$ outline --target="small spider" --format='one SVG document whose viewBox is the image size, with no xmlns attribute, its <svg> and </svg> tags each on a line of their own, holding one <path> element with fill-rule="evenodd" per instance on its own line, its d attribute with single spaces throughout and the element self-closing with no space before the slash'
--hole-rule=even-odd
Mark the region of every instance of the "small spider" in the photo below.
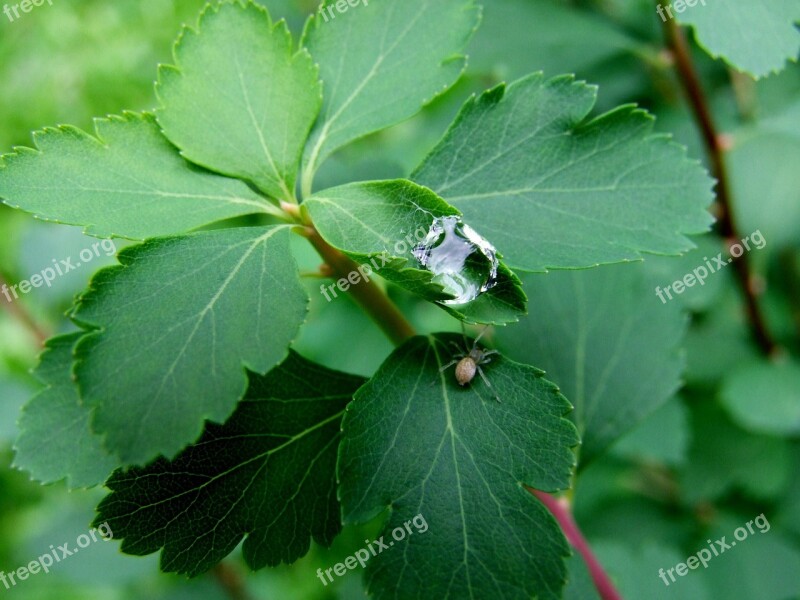
<svg viewBox="0 0 800 600">
<path fill-rule="evenodd" d="M 477 371 L 480 376 L 486 385 L 492 392 L 497 401 L 502 402 L 482 370 L 480 366 L 491 362 L 491 355 L 498 354 L 498 350 L 491 350 L 487 351 L 482 349 L 478 346 L 478 342 L 488 328 L 485 328 L 474 341 L 472 348 L 466 353 L 466 338 L 464 349 L 454 342 L 450 342 L 456 349 L 458 353 L 453 355 L 453 359 L 439 370 L 440 373 L 444 371 L 453 365 L 456 364 L 455 374 L 457 382 L 462 386 L 465 386 L 473 380 Z"/>
</svg>

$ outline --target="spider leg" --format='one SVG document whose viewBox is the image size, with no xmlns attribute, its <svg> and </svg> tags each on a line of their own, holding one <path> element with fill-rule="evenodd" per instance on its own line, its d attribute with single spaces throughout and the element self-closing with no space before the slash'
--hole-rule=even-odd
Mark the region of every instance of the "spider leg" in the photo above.
<svg viewBox="0 0 800 600">
<path fill-rule="evenodd" d="M 450 346 L 451 345 L 455 348 L 458 353 L 459 356 L 462 357 L 465 355 L 461 346 L 460 346 L 455 342 L 451 340 L 449 342 Z"/>
<path fill-rule="evenodd" d="M 459 358 L 460 359 L 455 359 L 450 361 L 450 362 L 443 366 L 439 369 L 439 373 L 443 372 L 451 366 L 458 363 L 461 359 Z"/>
<path fill-rule="evenodd" d="M 502 403 L 498 395 L 483 372 L 483 371 L 478 364 L 477 369 L 479 374 L 483 381 L 492 393 L 498 402 Z"/>
<path fill-rule="evenodd" d="M 438 372 L 441 373 L 453 365 L 459 362 L 460 359 L 455 359 L 453 360 L 452 360 L 448 363 L 440 368 Z M 432 386 L 436 384 L 438 380 L 439 379 L 435 379 L 431 382 L 430 386 Z"/>
<path fill-rule="evenodd" d="M 479 341 L 484 334 L 485 334 L 489 327 L 487 324 L 484 328 L 474 340 L 473 349 L 477 347 Z"/>
<path fill-rule="evenodd" d="M 486 363 L 492 360 L 490 357 L 494 354 L 499 354 L 501 353 L 496 350 L 488 350 L 481 355 L 481 364 Z"/>
</svg>

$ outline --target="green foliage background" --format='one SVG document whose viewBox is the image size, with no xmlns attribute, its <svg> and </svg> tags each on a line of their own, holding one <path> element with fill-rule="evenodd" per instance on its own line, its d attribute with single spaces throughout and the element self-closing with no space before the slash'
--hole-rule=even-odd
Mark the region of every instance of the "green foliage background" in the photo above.
<svg viewBox="0 0 800 600">
<path fill-rule="evenodd" d="M 512 359 L 542 366 L 591 424 L 593 396 L 570 387 L 571 337 L 585 339 L 586 365 L 606 361 L 615 377 L 605 392 L 609 398 L 636 398 L 643 409 L 624 417 L 637 427 L 606 448 L 623 429 L 591 438 L 582 450 L 591 458 L 578 475 L 574 493 L 576 518 L 625 598 L 720 598 L 783 600 L 800 597 L 800 387 L 796 367 L 774 367 L 760 358 L 743 322 L 741 300 L 730 270 L 712 276 L 705 287 L 690 290 L 664 309 L 649 289 L 672 282 L 723 248 L 711 234 L 694 240 L 700 247 L 679 259 L 647 257 L 646 263 L 524 278 L 532 312 L 520 326 L 496 333 L 493 342 Z M 698 159 L 704 151 L 662 48 L 660 25 L 651 3 L 638 0 L 575 1 L 488 0 L 481 28 L 469 47 L 470 64 L 459 84 L 413 119 L 365 139 L 335 155 L 320 171 L 317 189 L 358 179 L 405 177 L 432 148 L 469 94 L 541 69 L 548 78 L 568 72 L 599 86 L 596 113 L 635 101 L 656 115 L 656 131 L 672 133 Z M 171 46 L 182 23 L 194 23 L 203 0 L 145 0 L 141 2 L 54 1 L 11 23 L 0 17 L 0 152 L 31 143 L 30 131 L 65 122 L 91 132 L 93 117 L 155 107 L 152 84 L 158 63 L 172 63 Z M 720 129 L 728 136 L 733 193 L 743 235 L 760 229 L 768 245 L 750 256 L 759 277 L 769 282 L 763 302 L 774 337 L 796 358 L 800 349 L 800 74 L 795 64 L 756 82 L 693 48 Z M 41 554 L 49 545 L 73 539 L 86 530 L 102 490 L 67 494 L 63 483 L 43 487 L 10 466 L 20 406 L 40 387 L 29 373 L 39 352 L 35 338 L 6 312 L 0 310 L 0 570 L 10 571 Z M 45 576 L 37 576 L 7 593 L 11 599 L 220 599 L 228 597 L 211 574 L 191 581 L 158 572 L 157 555 L 141 558 L 122 556 L 116 542 L 96 545 Z M 312 315 L 293 348 L 325 366 L 369 377 L 393 348 L 349 299 L 325 303 L 314 280 L 308 283 Z M 313 572 L 336 563 L 379 531 L 374 523 L 360 527 L 347 526 L 330 550 L 317 547 L 295 564 L 246 574 L 245 581 L 252 598 L 343 599 L 364 597 L 357 572 L 324 589 Z M 79 229 L 37 222 L 0 204 L 0 274 L 9 281 L 24 279 L 57 258 L 75 254 L 92 243 Z M 26 308 L 48 332 L 68 331 L 64 312 L 97 269 L 114 261 L 99 260 L 24 298 Z M 656 574 L 763 512 L 773 527 L 666 589 Z M 436 308 L 390 286 L 389 293 L 421 331 L 459 331 L 457 322 Z M 264 3 L 276 19 L 285 16 L 296 36 L 313 2 L 273 0 Z M 566 598 L 593 598 L 590 584 L 572 558 Z M 614 337 L 621 330 L 643 330 L 660 351 L 647 361 L 647 338 Z M 297 243 L 299 268 L 312 270 L 319 260 Z M 575 362 L 575 369 L 597 385 L 601 376 Z M 606 330 L 596 331 L 586 314 L 609 320 Z M 246 572 L 238 551 L 229 558 L 233 569 Z M 619 416 L 601 414 L 594 419 L 606 424 Z M 629 290 L 621 304 L 611 292 Z"/>
</svg>

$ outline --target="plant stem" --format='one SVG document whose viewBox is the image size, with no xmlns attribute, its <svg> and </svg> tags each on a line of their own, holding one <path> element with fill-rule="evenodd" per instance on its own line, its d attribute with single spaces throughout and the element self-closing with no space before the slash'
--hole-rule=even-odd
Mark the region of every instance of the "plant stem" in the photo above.
<svg viewBox="0 0 800 600">
<path fill-rule="evenodd" d="M 237 571 L 225 562 L 219 562 L 212 570 L 212 574 L 222 588 L 231 600 L 250 600 L 251 598 L 241 577 Z"/>
<path fill-rule="evenodd" d="M 40 346 L 44 346 L 46 340 L 50 337 L 47 331 L 40 327 L 22 304 L 11 301 L 10 303 L 4 295 L 0 297 L 0 302 L 4 306 L 11 316 L 22 324 L 33 334 Z M 0 274 L 0 288 L 8 289 L 8 284 L 2 274 Z"/>
<path fill-rule="evenodd" d="M 720 233 L 729 245 L 735 244 L 742 239 L 732 209 L 732 198 L 728 174 L 724 158 L 724 145 L 715 125 L 703 88 L 693 63 L 689 46 L 683 31 L 671 18 L 664 22 L 665 33 L 668 46 L 673 55 L 678 78 L 686 95 L 705 144 L 713 175 L 717 180 L 716 192 L 719 209 L 719 225 Z M 755 340 L 766 355 L 772 355 L 777 351 L 777 346 L 770 334 L 759 305 L 747 254 L 744 254 L 733 262 L 740 288 L 744 297 L 750 328 Z"/>
<path fill-rule="evenodd" d="M 413 327 L 397 308 L 373 281 L 362 282 L 349 288 L 356 300 L 392 341 L 396 346 L 415 335 Z M 563 505 L 549 494 L 528 488 L 528 491 L 540 499 L 556 518 L 567 538 L 582 556 L 588 567 L 596 587 L 603 600 L 622 600 L 602 567 L 595 557 L 568 510 L 565 500 Z M 282 208 L 299 222 L 303 222 L 301 234 L 308 239 L 332 271 L 334 276 L 346 278 L 347 274 L 357 270 L 359 265 L 325 242 L 316 229 L 308 216 L 303 217 L 299 207 L 282 205 Z"/>
<path fill-rule="evenodd" d="M 349 290 L 355 300 L 376 323 L 395 345 L 399 345 L 403 342 L 416 334 L 413 327 L 399 310 L 373 281 L 362 280 L 356 284 L 350 286 Z M 357 263 L 328 244 L 313 226 L 306 225 L 302 233 L 311 243 L 332 271 L 333 277 L 346 279 L 349 274 L 357 271 L 359 267 Z"/>
<path fill-rule="evenodd" d="M 544 492 L 526 488 L 544 504 L 557 520 L 567 539 L 583 558 L 589 570 L 597 590 L 603 600 L 623 600 L 616 590 L 609 577 L 595 556 L 581 532 L 570 511 L 567 501 L 563 499 L 558 499 Z"/>
</svg>

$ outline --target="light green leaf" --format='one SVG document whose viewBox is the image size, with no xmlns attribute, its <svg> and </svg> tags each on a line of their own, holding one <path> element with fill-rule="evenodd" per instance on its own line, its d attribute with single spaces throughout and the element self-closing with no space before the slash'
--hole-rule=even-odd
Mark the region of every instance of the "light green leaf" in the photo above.
<svg viewBox="0 0 800 600">
<path fill-rule="evenodd" d="M 201 15 L 197 30 L 186 28 L 175 49 L 175 66 L 162 66 L 156 90 L 162 104 L 156 115 L 164 133 L 189 160 L 218 172 L 250 181 L 265 193 L 277 199 L 292 201 L 295 196 L 295 185 L 301 154 L 310 130 L 321 106 L 321 89 L 315 65 L 305 49 L 293 54 L 291 35 L 283 21 L 273 25 L 267 10 L 248 1 L 243 6 L 238 3 L 223 3 L 215 7 L 209 6 Z"/>
<path fill-rule="evenodd" d="M 459 216 L 459 212 L 429 190 L 406 180 L 393 180 L 349 184 L 325 190 L 306 200 L 304 204 L 321 236 L 330 244 L 360 263 L 370 265 L 383 277 L 431 301 L 441 302 L 454 298 L 415 257 L 412 251 L 426 236 L 436 218 L 447 216 Z M 497 284 L 481 294 L 469 303 L 439 305 L 459 319 L 475 323 L 504 323 L 516 321 L 526 310 L 526 299 L 516 276 L 500 262 L 497 273 Z"/>
<path fill-rule="evenodd" d="M 581 466 L 589 461 L 669 399 L 679 386 L 683 362 L 680 353 L 680 345 L 686 330 L 686 319 L 678 302 L 663 304 L 654 293 L 654 288 L 644 276 L 641 264 L 610 266 L 588 271 L 558 272 L 543 276 L 528 275 L 524 280 L 526 289 L 537 310 L 515 327 L 501 328 L 496 333 L 499 345 L 514 359 L 542 366 L 550 380 L 556 382 L 575 406 L 574 418 L 583 439 L 580 454 Z"/>
<path fill-rule="evenodd" d="M 311 181 L 319 166 L 334 150 L 356 139 L 411 117 L 423 106 L 452 85 L 464 70 L 465 58 L 459 54 L 478 25 L 479 10 L 472 0 L 362 0 L 357 4 L 340 2 L 325 2 L 320 12 L 307 23 L 302 42 L 319 65 L 324 88 L 324 99 L 321 115 L 313 130 L 304 158 L 304 194 L 310 193 Z M 339 12 L 340 5 L 346 5 L 345 12 Z"/>
<path fill-rule="evenodd" d="M 497 356 L 483 368 L 492 390 L 477 376 L 466 388 L 457 385 L 452 369 L 440 371 L 453 357 L 452 343 L 463 343 L 459 335 L 441 334 L 412 338 L 393 353 L 368 383 L 357 392 L 345 415 L 338 467 L 344 523 L 365 522 L 390 508 L 383 539 L 392 546 L 370 559 L 365 573 L 369 591 L 376 598 L 418 598 L 459 599 L 464 598 L 559 599 L 566 572 L 564 557 L 570 553 L 559 527 L 547 509 L 522 486 L 551 491 L 567 488 L 575 457 L 570 449 L 578 440 L 574 427 L 564 416 L 570 405 L 538 369 Z M 417 531 L 398 542 L 395 531 L 416 516 L 427 523 L 429 531 Z"/>
<path fill-rule="evenodd" d="M 800 153 L 800 139 L 793 130 L 787 127 L 780 128 L 780 118 L 784 117 L 785 122 L 800 123 L 800 101 L 785 112 L 771 115 L 776 119 L 771 123 L 759 123 L 751 127 L 740 129 L 737 133 L 734 146 L 726 156 L 731 176 L 731 185 L 737 208 L 737 222 L 743 235 L 758 231 L 763 237 L 763 242 L 768 248 L 767 252 L 775 252 L 783 247 L 796 245 L 800 228 L 800 171 L 796 167 Z"/>
<path fill-rule="evenodd" d="M 154 118 L 147 114 L 126 113 L 122 116 L 95 120 L 96 138 L 70 126 L 46 129 L 33 135 L 38 151 L 22 147 L 1 158 L 4 168 L 0 168 L 0 196 L 6 204 L 27 211 L 42 219 L 84 226 L 88 234 L 99 237 L 116 236 L 139 240 L 155 236 L 186 232 L 216 221 L 247 214 L 271 211 L 271 206 L 243 182 L 215 175 L 195 167 L 183 160 L 160 132 Z"/>
<path fill-rule="evenodd" d="M 800 32 L 795 25 L 800 19 L 800 5 L 794 0 L 749 0 L 745 2 L 738 0 L 695 0 L 695 6 L 687 6 L 680 14 L 673 9 L 673 15 L 683 23 L 694 26 L 696 42 L 714 57 L 720 57 L 733 67 L 758 78 L 783 69 L 787 60 L 796 61 L 800 50 Z"/>
<path fill-rule="evenodd" d="M 202 438 L 171 461 L 162 458 L 145 468 L 117 472 L 107 483 L 112 492 L 99 506 L 96 524 L 107 522 L 116 539 L 123 539 L 123 552 L 144 556 L 162 549 L 161 570 L 199 576 L 227 556 L 246 537 L 243 548 L 244 558 L 252 569 L 292 562 L 308 552 L 311 538 L 328 547 L 341 528 L 336 491 L 335 466 L 343 410 L 364 379 L 320 367 L 291 352 L 284 362 L 265 376 L 250 374 L 250 386 L 245 398 L 225 425 L 208 424 Z"/>
<path fill-rule="evenodd" d="M 430 188 L 465 214 L 465 221 L 479 223 L 482 234 L 492 240 L 511 268 L 540 272 L 552 268 L 577 268 L 640 258 L 641 253 L 679 254 L 694 247 L 683 234 L 705 232 L 712 219 L 705 209 L 711 199 L 711 181 L 700 164 L 687 158 L 683 148 L 652 132 L 653 117 L 633 106 L 624 106 L 589 121 L 587 116 L 595 101 L 596 89 L 565 75 L 546 81 L 539 73 L 469 100 L 444 138 L 410 178 Z"/>
<path fill-rule="evenodd" d="M 45 484 L 65 479 L 71 488 L 91 487 L 103 483 L 120 463 L 104 450 L 101 437 L 95 434 L 90 427 L 91 414 L 89 409 L 80 403 L 77 387 L 71 377 L 72 349 L 83 334 L 79 332 L 53 338 L 48 341 L 39 365 L 34 373 L 47 387 L 33 397 L 23 409 L 20 421 L 20 434 L 15 445 L 16 453 L 15 466 L 29 472 L 33 478 Z"/>
<path fill-rule="evenodd" d="M 742 366 L 729 373 L 722 385 L 720 396 L 722 402 L 735 422 L 745 429 L 758 433 L 782 435 L 792 435 L 800 433 L 800 365 L 793 362 L 774 364 L 761 362 Z"/>
<path fill-rule="evenodd" d="M 296 264 L 289 254 L 289 226 L 218 230 L 171 238 L 159 238 L 125 250 L 118 255 L 121 265 L 100 271 L 72 315 L 77 322 L 96 330 L 82 338 L 76 350 L 76 373 L 83 402 L 95 409 L 93 429 L 105 435 L 106 446 L 127 464 L 143 464 L 161 454 L 169 458 L 200 435 L 205 420 L 221 422 L 227 419 L 244 393 L 247 383 L 244 368 L 263 374 L 284 358 L 306 314 L 307 296 L 299 281 Z"/>
</svg>

